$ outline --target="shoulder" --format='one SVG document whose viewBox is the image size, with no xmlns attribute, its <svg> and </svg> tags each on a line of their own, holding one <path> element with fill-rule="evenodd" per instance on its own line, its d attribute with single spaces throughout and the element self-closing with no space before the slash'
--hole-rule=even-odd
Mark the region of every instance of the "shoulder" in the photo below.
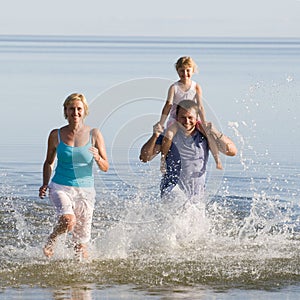
<svg viewBox="0 0 300 300">
<path fill-rule="evenodd" d="M 96 137 L 102 136 L 100 130 L 97 128 L 91 128 L 90 131 L 90 133 L 93 138 L 98 138 Z"/>
<path fill-rule="evenodd" d="M 168 92 L 167 102 L 171 104 L 173 103 L 173 100 L 175 92 L 175 88 L 174 84 L 173 84 L 169 87 Z"/>
<path fill-rule="evenodd" d="M 176 82 L 172 84 L 171 84 L 169 88 L 169 92 L 174 92 L 176 87 L 177 87 L 178 83 Z"/>
<path fill-rule="evenodd" d="M 58 133 L 59 129 L 52 129 L 50 133 L 48 139 L 48 146 L 51 147 L 57 147 L 58 143 L 59 143 L 58 140 L 59 140 Z"/>
<path fill-rule="evenodd" d="M 90 129 L 90 134 L 92 139 L 92 143 L 93 145 L 97 144 L 100 145 L 98 144 L 103 144 L 104 140 L 103 136 L 101 132 L 98 128 L 94 128 Z"/>
<path fill-rule="evenodd" d="M 57 129 L 52 129 L 49 135 L 49 139 L 51 139 L 56 138 L 57 140 L 58 134 L 59 129 L 55 128 Z"/>
<path fill-rule="evenodd" d="M 199 84 L 195 82 L 195 88 L 197 92 L 198 93 L 202 93 L 202 89 L 200 85 Z"/>
</svg>

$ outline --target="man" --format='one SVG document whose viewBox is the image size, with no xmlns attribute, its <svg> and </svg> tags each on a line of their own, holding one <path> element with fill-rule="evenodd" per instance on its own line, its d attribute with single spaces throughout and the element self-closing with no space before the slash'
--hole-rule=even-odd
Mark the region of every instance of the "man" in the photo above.
<svg viewBox="0 0 300 300">
<path fill-rule="evenodd" d="M 177 121 L 179 125 L 179 129 L 174 138 L 169 152 L 166 158 L 166 172 L 163 176 L 160 188 L 162 197 L 168 196 L 174 191 L 179 189 L 189 198 L 193 196 L 203 195 L 205 186 L 206 168 L 209 151 L 208 143 L 203 131 L 198 130 L 197 122 L 198 110 L 197 104 L 193 101 L 189 100 L 183 100 L 178 104 L 176 113 Z M 160 152 L 163 135 L 162 136 L 163 128 L 159 123 L 153 127 L 153 134 L 147 142 L 143 146 L 141 150 L 140 157 L 141 161 L 146 162 L 151 160 Z M 230 156 L 234 156 L 237 151 L 233 142 L 227 137 L 214 129 L 216 136 L 217 134 L 219 145 L 219 150 L 223 153 Z"/>
</svg>

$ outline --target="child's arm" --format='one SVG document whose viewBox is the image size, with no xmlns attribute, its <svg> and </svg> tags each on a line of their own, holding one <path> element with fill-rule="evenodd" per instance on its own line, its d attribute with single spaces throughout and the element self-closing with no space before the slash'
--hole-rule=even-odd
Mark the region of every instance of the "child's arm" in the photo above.
<svg viewBox="0 0 300 300">
<path fill-rule="evenodd" d="M 202 100 L 202 90 L 199 84 L 197 84 L 196 87 L 196 99 L 198 106 L 200 119 L 203 124 L 207 123 L 206 122 L 206 119 L 205 112 Z"/>
<path fill-rule="evenodd" d="M 159 153 L 161 149 L 161 145 L 156 144 L 156 142 L 159 136 L 163 131 L 163 130 L 162 126 L 158 123 L 153 126 L 153 133 L 151 137 L 149 139 L 142 147 L 140 153 L 140 157 L 139 157 L 142 162 L 146 162 L 150 161 Z"/>
<path fill-rule="evenodd" d="M 162 125 L 160 126 L 164 126 L 166 120 L 170 112 L 171 108 L 173 104 L 174 90 L 174 85 L 172 84 L 169 89 L 168 92 L 167 99 L 163 108 L 161 116 L 159 123 Z"/>
</svg>

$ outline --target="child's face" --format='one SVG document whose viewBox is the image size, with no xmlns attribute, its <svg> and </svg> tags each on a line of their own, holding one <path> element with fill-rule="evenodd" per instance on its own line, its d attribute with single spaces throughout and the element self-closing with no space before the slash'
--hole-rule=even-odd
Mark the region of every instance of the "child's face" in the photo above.
<svg viewBox="0 0 300 300">
<path fill-rule="evenodd" d="M 193 68 L 192 67 L 184 66 L 179 68 L 178 68 L 177 72 L 181 80 L 182 79 L 190 79 L 192 76 L 194 72 Z"/>
</svg>

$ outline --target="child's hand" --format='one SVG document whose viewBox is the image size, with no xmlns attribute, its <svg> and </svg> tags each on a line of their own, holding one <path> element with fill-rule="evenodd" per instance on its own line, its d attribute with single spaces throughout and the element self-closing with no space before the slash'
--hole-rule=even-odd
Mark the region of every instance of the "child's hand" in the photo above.
<svg viewBox="0 0 300 300">
<path fill-rule="evenodd" d="M 201 121 L 197 121 L 196 125 L 196 129 L 199 131 L 201 131 Z"/>
<path fill-rule="evenodd" d="M 163 133 L 164 129 L 164 128 L 160 123 L 159 121 L 158 123 L 156 123 L 153 127 L 153 133 L 159 135 L 162 133 Z"/>
</svg>

